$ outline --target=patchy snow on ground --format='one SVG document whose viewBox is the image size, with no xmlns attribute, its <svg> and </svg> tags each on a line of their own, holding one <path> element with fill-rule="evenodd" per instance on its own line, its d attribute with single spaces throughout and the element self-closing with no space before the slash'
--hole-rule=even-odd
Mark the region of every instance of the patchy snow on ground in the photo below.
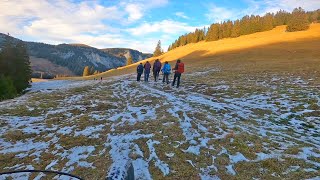
<svg viewBox="0 0 320 180">
<path fill-rule="evenodd" d="M 49 169 L 78 174 L 89 179 L 102 179 L 107 176 L 119 179 L 125 177 L 127 168 L 132 164 L 135 172 L 136 179 L 161 179 L 165 178 L 182 179 L 221 179 L 233 177 L 243 178 L 244 170 L 252 170 L 253 178 L 294 177 L 294 172 L 300 172 L 302 177 L 315 178 L 319 177 L 320 160 L 320 120 L 319 115 L 320 97 L 319 88 L 309 85 L 307 81 L 299 77 L 291 77 L 271 76 L 267 79 L 261 80 L 249 79 L 247 83 L 254 83 L 241 88 L 234 83 L 223 80 L 216 84 L 197 83 L 183 79 L 181 89 L 173 88 L 160 82 L 135 82 L 133 76 L 123 76 L 115 80 L 103 81 L 53 81 L 34 83 L 27 95 L 0 103 L 0 155 L 4 163 L 0 164 L 0 168 L 7 170 L 38 168 Z M 215 69 L 196 73 L 188 73 L 186 77 L 208 76 L 221 70 Z M 41 179 L 45 174 L 38 174 L 35 178 Z M 13 177 L 25 178 L 28 174 Z M 57 175 L 55 179 L 64 179 Z M 273 167 L 280 166 L 277 171 Z"/>
</svg>

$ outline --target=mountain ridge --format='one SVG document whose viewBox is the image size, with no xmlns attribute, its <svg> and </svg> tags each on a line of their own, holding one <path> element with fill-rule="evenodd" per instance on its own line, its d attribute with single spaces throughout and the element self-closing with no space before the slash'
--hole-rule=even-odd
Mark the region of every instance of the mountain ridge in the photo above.
<svg viewBox="0 0 320 180">
<path fill-rule="evenodd" d="M 152 56 L 152 54 L 143 53 L 139 51 L 127 48 L 108 48 L 100 49 L 83 44 L 78 43 L 76 44 L 64 44 L 53 45 L 40 42 L 34 42 L 24 41 L 14 37 L 10 36 L 14 43 L 19 41 L 23 41 L 27 46 L 30 58 L 32 68 L 34 73 L 43 73 L 48 74 L 52 77 L 59 75 L 65 76 L 70 76 L 74 75 L 81 76 L 85 66 L 89 66 L 100 72 L 120 67 L 126 65 L 127 58 L 129 53 L 133 58 L 133 62 L 137 62 L 141 60 L 146 59 Z M 34 68 L 33 57 L 38 58 L 37 63 L 41 62 L 41 59 L 48 61 L 57 66 L 67 68 L 71 73 L 65 74 L 66 70 L 58 72 L 46 69 L 42 69 L 39 67 Z M 3 44 L 5 39 L 8 35 L 0 33 L 0 48 Z"/>
</svg>

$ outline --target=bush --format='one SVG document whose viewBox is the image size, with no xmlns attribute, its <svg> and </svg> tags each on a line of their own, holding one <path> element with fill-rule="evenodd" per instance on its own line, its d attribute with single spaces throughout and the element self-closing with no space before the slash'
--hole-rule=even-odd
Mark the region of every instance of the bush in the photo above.
<svg viewBox="0 0 320 180">
<path fill-rule="evenodd" d="M 16 88 L 15 88 L 12 80 L 11 79 L 11 78 L 3 76 L 2 74 L 0 77 L 0 100 L 9 99 L 9 98 L 13 98 L 15 97 L 17 93 Z"/>
</svg>

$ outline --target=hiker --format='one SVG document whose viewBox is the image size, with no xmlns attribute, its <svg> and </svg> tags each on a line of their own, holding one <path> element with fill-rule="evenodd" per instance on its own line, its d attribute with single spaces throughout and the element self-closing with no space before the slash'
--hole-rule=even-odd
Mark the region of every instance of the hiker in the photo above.
<svg viewBox="0 0 320 180">
<path fill-rule="evenodd" d="M 180 81 L 181 75 L 184 71 L 184 63 L 182 63 L 180 59 L 178 59 L 174 69 L 172 70 L 175 70 L 174 78 L 172 84 L 173 87 L 175 84 L 176 78 L 177 80 L 177 89 L 180 85 Z"/>
<path fill-rule="evenodd" d="M 160 59 L 156 59 L 156 60 L 153 65 L 153 74 L 155 81 L 156 82 L 159 76 L 159 75 L 161 68 L 162 65 L 160 61 L 158 60 Z"/>
<path fill-rule="evenodd" d="M 102 77 L 100 79 L 102 82 Z"/>
<path fill-rule="evenodd" d="M 144 66 L 144 78 L 145 82 L 148 82 L 150 71 L 151 67 L 151 63 L 150 65 L 149 61 L 147 61 Z"/>
<path fill-rule="evenodd" d="M 169 83 L 169 76 L 171 72 L 171 68 L 170 64 L 166 61 L 164 65 L 162 70 L 163 76 L 163 84 L 165 81 L 168 85 Z"/>
<path fill-rule="evenodd" d="M 142 63 L 140 63 L 137 67 L 137 81 L 140 81 L 142 73 L 143 73 L 143 70 L 144 68 Z"/>
</svg>

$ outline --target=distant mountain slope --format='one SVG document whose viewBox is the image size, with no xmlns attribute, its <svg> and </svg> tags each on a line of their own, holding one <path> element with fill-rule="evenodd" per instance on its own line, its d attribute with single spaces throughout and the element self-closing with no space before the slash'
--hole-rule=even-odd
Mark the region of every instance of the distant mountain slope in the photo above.
<svg viewBox="0 0 320 180">
<path fill-rule="evenodd" d="M 128 58 L 129 54 L 131 55 L 135 63 L 136 62 L 145 59 L 150 58 L 152 55 L 153 54 L 143 53 L 139 51 L 127 48 L 106 48 L 101 50 L 109 54 L 111 54 L 118 57 L 124 57 Z"/>
<path fill-rule="evenodd" d="M 35 42 L 24 42 L 27 44 L 29 55 L 36 58 L 44 59 L 58 66 L 64 67 L 71 71 L 74 75 L 82 75 L 83 70 L 85 66 L 95 67 L 93 69 L 100 71 L 104 71 L 126 65 L 126 58 L 129 53 L 131 53 L 134 62 L 151 57 L 151 54 L 144 54 L 136 50 L 115 48 L 102 50 L 82 44 L 65 44 L 53 45 Z M 66 71 L 55 71 L 48 69 L 43 69 L 42 72 L 56 75 L 58 74 L 65 75 Z M 4 40 L 7 35 L 0 33 L 0 48 L 3 44 Z M 32 69 L 35 71 L 41 71 L 40 66 L 37 65 L 38 69 Z M 21 41 L 21 40 L 14 38 L 14 41 Z M 66 74 L 70 76 L 70 73 Z M 37 61 L 39 64 L 39 59 Z"/>
<path fill-rule="evenodd" d="M 75 74 L 67 68 L 53 63 L 50 61 L 46 59 L 33 57 L 34 56 L 30 56 L 31 67 L 33 71 L 33 77 L 41 78 L 41 73 L 46 72 L 45 77 L 49 77 L 55 75 L 76 76 L 75 75 Z"/>
</svg>

